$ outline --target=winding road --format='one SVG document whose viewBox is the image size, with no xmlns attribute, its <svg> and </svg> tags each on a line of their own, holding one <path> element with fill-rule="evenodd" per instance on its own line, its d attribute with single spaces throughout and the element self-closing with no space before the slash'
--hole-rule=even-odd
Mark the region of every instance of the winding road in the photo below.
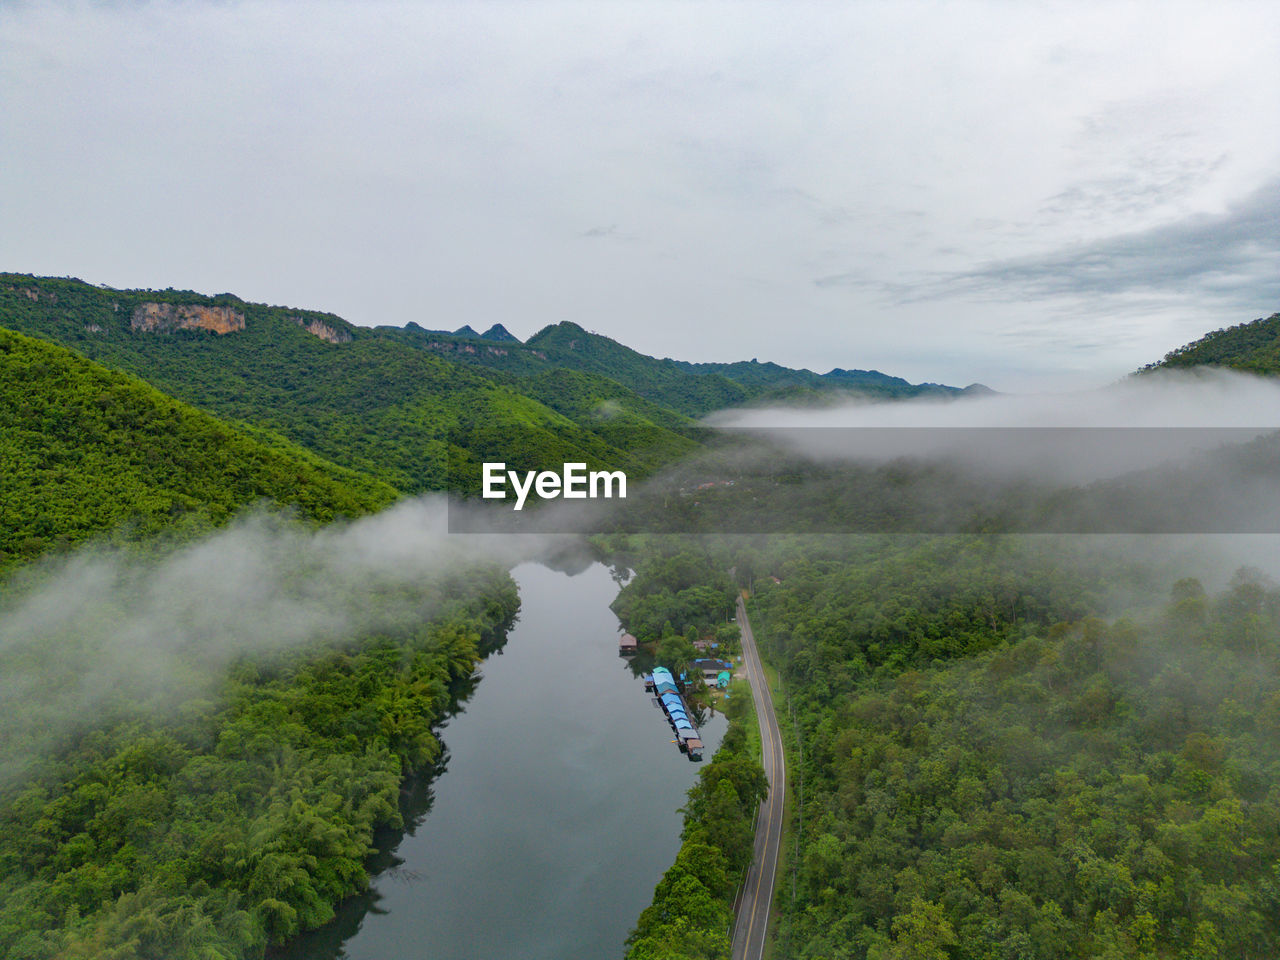
<svg viewBox="0 0 1280 960">
<path fill-rule="evenodd" d="M 757 812 L 754 858 L 741 895 L 732 941 L 732 960 L 760 960 L 765 947 L 781 842 L 786 784 L 785 761 L 781 737 L 766 680 L 743 600 L 738 598 L 737 609 L 744 663 L 751 688 L 761 734 L 763 767 L 769 783 L 769 793 Z"/>
</svg>

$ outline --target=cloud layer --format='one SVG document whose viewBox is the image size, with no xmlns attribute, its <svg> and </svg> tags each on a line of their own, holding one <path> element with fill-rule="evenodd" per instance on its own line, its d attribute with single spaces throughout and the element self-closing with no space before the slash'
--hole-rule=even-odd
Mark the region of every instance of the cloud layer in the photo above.
<svg viewBox="0 0 1280 960">
<path fill-rule="evenodd" d="M 1280 75 L 1274 55 L 1280 8 L 1254 3 L 956 4 L 629 4 L 159 0 L 143 3 L 0 3 L 0 194 L 4 199 L 0 268 L 79 277 L 109 285 L 189 288 L 334 311 L 355 322 L 485 328 L 500 321 L 520 337 L 568 319 L 652 353 L 696 360 L 771 359 L 808 368 L 878 368 L 913 379 L 1017 389 L 1045 379 L 1105 381 L 1213 328 L 1271 313 L 1275 304 L 1275 185 L 1280 166 Z"/>
<path fill-rule="evenodd" d="M 450 538 L 443 498 L 427 498 L 397 505 L 373 517 L 316 530 L 266 517 L 249 517 L 202 540 L 163 555 L 85 548 L 65 559 L 39 564 L 8 584 L 0 612 L 0 698 L 7 707 L 0 721 L 0 787 L 76 725 L 98 723 L 103 715 L 130 716 L 178 710 L 213 694 L 234 659 L 419 624 L 439 606 L 436 581 L 465 569 L 470 562 L 492 560 L 512 564 L 546 546 L 535 538 Z"/>
</svg>

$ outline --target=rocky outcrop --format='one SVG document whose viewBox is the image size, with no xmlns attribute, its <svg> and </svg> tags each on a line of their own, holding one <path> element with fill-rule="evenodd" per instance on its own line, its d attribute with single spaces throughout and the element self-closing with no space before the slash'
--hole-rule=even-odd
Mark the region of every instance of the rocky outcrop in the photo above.
<svg viewBox="0 0 1280 960">
<path fill-rule="evenodd" d="M 33 301 L 38 301 L 43 299 L 51 303 L 58 303 L 58 297 L 56 293 L 43 291 L 34 287 L 16 287 L 11 285 L 7 287 L 7 291 L 18 293 Z"/>
<path fill-rule="evenodd" d="M 187 304 L 157 303 L 143 303 L 134 309 L 131 320 L 131 330 L 145 332 L 163 332 L 180 329 L 188 330 L 201 329 L 221 335 L 245 330 L 245 319 L 243 314 L 226 306 L 206 306 Z"/>
<path fill-rule="evenodd" d="M 321 339 L 334 344 L 350 342 L 353 338 L 349 331 L 334 327 L 317 318 L 307 318 L 300 316 L 294 316 L 290 318 L 309 333 Z"/>
</svg>

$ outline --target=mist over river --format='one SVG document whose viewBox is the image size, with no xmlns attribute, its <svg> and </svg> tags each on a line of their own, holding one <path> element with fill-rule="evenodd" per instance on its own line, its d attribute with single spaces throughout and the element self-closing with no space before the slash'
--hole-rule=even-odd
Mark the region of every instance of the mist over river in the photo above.
<svg viewBox="0 0 1280 960">
<path fill-rule="evenodd" d="M 617 650 L 618 620 L 609 608 L 619 587 L 598 563 L 573 576 L 533 563 L 514 569 L 522 601 L 521 613 L 502 650 L 481 664 L 481 681 L 440 733 L 449 754 L 444 769 L 409 800 L 406 833 L 389 835 L 369 892 L 346 903 L 332 923 L 272 955 L 289 960 L 428 960 L 621 958 L 626 937 L 679 848 L 680 808 L 700 768 L 677 750 L 665 720 Z M 725 719 L 717 715 L 703 728 L 708 758 L 724 735 Z"/>
</svg>

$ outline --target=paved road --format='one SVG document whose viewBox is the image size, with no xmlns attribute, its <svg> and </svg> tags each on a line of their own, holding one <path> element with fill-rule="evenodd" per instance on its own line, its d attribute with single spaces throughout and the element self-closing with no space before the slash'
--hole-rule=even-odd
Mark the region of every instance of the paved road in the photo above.
<svg viewBox="0 0 1280 960">
<path fill-rule="evenodd" d="M 743 601 L 739 598 L 737 608 L 745 666 L 752 692 L 761 733 L 763 766 L 770 785 L 768 794 L 757 812 L 754 857 L 740 901 L 733 937 L 732 960 L 760 960 L 764 950 L 780 850 L 786 782 L 785 761 L 781 738 L 767 684 Z"/>
</svg>

